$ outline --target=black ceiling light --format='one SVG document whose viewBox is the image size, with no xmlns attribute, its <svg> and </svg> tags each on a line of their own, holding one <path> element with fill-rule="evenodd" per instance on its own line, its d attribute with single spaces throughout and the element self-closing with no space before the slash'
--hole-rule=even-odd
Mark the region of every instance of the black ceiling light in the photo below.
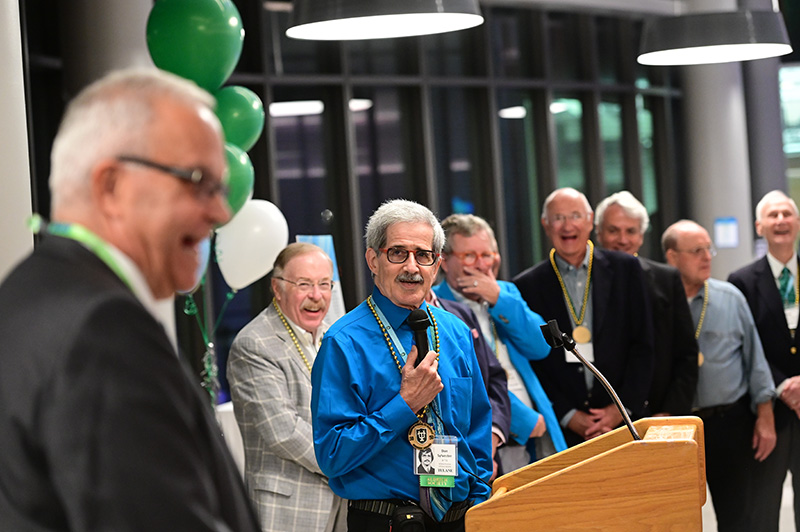
<svg viewBox="0 0 800 532">
<path fill-rule="evenodd" d="M 294 0 L 292 22 L 285 35 L 292 38 L 314 40 L 352 40 L 390 38 L 441 33 L 471 28 L 484 23 L 477 0 Z"/>
</svg>

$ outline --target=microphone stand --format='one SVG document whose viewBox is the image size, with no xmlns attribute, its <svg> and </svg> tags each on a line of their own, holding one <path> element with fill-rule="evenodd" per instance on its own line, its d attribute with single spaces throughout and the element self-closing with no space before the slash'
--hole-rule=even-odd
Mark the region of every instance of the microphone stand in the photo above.
<svg viewBox="0 0 800 532">
<path fill-rule="evenodd" d="M 581 354 L 577 348 L 576 342 L 566 333 L 560 331 L 557 324 L 556 320 L 550 320 L 544 325 L 540 325 L 544 338 L 552 348 L 563 347 L 573 353 L 592 373 L 602 384 L 614 402 L 634 440 L 641 440 L 627 412 L 618 396 L 613 388 L 600 371 Z"/>
</svg>

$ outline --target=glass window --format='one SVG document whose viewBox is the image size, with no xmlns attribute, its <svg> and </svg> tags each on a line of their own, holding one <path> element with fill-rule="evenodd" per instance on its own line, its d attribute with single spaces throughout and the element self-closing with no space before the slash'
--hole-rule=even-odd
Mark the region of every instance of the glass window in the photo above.
<svg viewBox="0 0 800 532">
<path fill-rule="evenodd" d="M 484 41 L 484 24 L 473 28 L 447 33 L 425 36 L 420 38 L 427 58 L 427 73 L 432 76 L 471 76 L 486 75 L 487 71 L 486 67 Z"/>
<path fill-rule="evenodd" d="M 455 88 L 434 88 L 431 93 L 436 165 L 436 180 L 439 198 L 438 213 L 442 218 L 452 213 L 473 213 L 485 217 L 487 197 L 485 186 L 489 186 L 489 177 L 482 174 L 479 157 L 481 153 L 486 151 L 485 134 L 486 128 L 479 127 L 478 111 L 485 108 L 485 102 L 480 103 L 477 92 L 469 89 Z"/>
<path fill-rule="evenodd" d="M 341 73 L 341 67 L 339 43 L 331 41 L 316 41 L 293 39 L 286 37 L 285 32 L 289 25 L 289 12 L 285 10 L 277 10 L 276 6 L 284 2 L 269 2 L 265 17 L 269 26 L 269 38 L 265 46 L 265 52 L 270 73 L 279 75 L 288 74 L 332 74 Z"/>
<path fill-rule="evenodd" d="M 414 75 L 419 73 L 418 60 L 418 39 L 375 39 L 373 40 L 352 41 L 343 43 L 349 59 L 349 72 L 354 75 L 367 75 L 371 74 L 384 75 Z"/>
<path fill-rule="evenodd" d="M 625 182 L 623 158 L 623 143 L 621 111 L 621 106 L 618 100 L 607 97 L 598 104 L 599 123 L 601 140 L 603 148 L 603 168 L 607 195 L 617 192 L 625 188 Z"/>
<path fill-rule="evenodd" d="M 620 28 L 620 21 L 611 18 L 599 17 L 595 20 L 597 36 L 597 51 L 599 78 L 600 83 L 617 83 L 620 79 L 620 60 L 622 48 L 619 44 Z"/>
<path fill-rule="evenodd" d="M 566 80 L 576 80 L 583 78 L 582 65 L 580 53 L 580 33 L 578 29 L 578 22 L 576 14 L 560 13 L 548 13 L 547 17 L 551 52 L 549 60 L 551 74 L 555 79 Z"/>
<path fill-rule="evenodd" d="M 507 9 L 499 8 L 493 11 L 490 18 L 492 51 L 495 72 L 498 77 L 521 77 L 526 78 L 543 77 L 542 51 L 544 47 L 541 44 L 540 15 L 524 10 Z"/>
<path fill-rule="evenodd" d="M 660 236 L 665 227 L 659 215 L 658 190 L 654 144 L 654 129 L 653 114 L 649 106 L 650 102 L 641 96 L 637 96 L 636 102 L 642 177 L 642 195 L 641 200 L 651 218 L 650 236 L 645 238 L 643 254 L 649 257 L 662 257 L 660 246 Z"/>
<path fill-rule="evenodd" d="M 550 112 L 553 116 L 553 121 L 555 125 L 557 157 L 557 187 L 571 187 L 587 194 L 585 180 L 583 148 L 583 131 L 582 127 L 583 105 L 579 99 L 565 95 L 555 95 L 550 107 Z"/>
<path fill-rule="evenodd" d="M 781 106 L 783 121 L 783 150 L 786 157 L 787 167 L 787 178 L 790 194 L 796 201 L 800 201 L 800 66 L 794 65 L 782 66 L 779 72 Z"/>
<path fill-rule="evenodd" d="M 544 94 L 539 92 L 534 95 L 525 91 L 513 90 L 499 90 L 497 94 L 498 104 L 498 117 L 503 175 L 503 204 L 505 208 L 507 242 L 509 246 L 503 252 L 503 262 L 512 276 L 542 259 L 542 230 L 540 222 L 540 210 L 543 199 L 539 197 L 536 163 L 534 112 L 534 97 L 543 101 Z"/>
</svg>

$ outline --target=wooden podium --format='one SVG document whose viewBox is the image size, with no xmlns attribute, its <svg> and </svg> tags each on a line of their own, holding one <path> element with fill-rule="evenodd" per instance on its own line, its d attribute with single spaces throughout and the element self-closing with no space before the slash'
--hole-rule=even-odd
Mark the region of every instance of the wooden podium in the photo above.
<svg viewBox="0 0 800 532">
<path fill-rule="evenodd" d="M 645 531 L 692 532 L 702 531 L 702 507 L 706 499 L 703 423 L 697 417 L 660 417 L 642 419 L 633 424 L 642 440 L 634 440 L 627 427 L 620 428 L 500 477 L 493 483 L 493 493 L 490 499 L 470 509 L 466 515 L 466 532 L 505 531 L 543 531 L 547 532 L 586 531 L 641 532 Z"/>
</svg>

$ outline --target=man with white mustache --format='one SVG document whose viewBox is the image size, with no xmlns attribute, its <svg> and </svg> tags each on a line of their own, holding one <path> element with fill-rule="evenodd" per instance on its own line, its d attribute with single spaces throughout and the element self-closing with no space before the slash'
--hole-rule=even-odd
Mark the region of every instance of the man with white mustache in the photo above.
<svg viewBox="0 0 800 532">
<path fill-rule="evenodd" d="M 245 453 L 245 482 L 263 531 L 297 530 L 326 532 L 346 530 L 346 508 L 342 500 L 333 493 L 314 456 L 310 409 L 311 389 L 311 371 L 323 334 L 330 325 L 324 321 L 329 308 L 334 283 L 332 261 L 321 248 L 309 243 L 292 243 L 282 250 L 275 262 L 271 280 L 274 297 L 272 303 L 238 333 L 231 347 L 227 372 L 235 414 L 243 438 Z"/>
</svg>

